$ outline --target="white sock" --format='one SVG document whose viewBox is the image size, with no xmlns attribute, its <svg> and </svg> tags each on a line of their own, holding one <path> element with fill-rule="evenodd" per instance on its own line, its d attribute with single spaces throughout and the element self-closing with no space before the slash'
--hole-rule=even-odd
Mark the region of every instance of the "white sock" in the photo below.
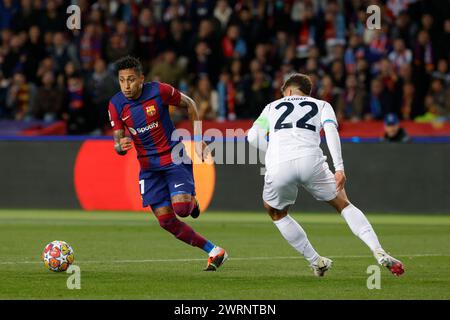
<svg viewBox="0 0 450 320">
<path fill-rule="evenodd" d="M 381 246 L 377 237 L 370 223 L 362 212 L 356 207 L 354 205 L 350 204 L 342 210 L 341 214 L 346 221 L 353 233 L 357 236 L 373 251 L 377 249 L 381 249 Z"/>
<path fill-rule="evenodd" d="M 305 232 L 301 226 L 289 215 L 287 215 L 281 219 L 273 222 L 277 227 L 283 236 L 288 242 L 288 243 L 304 256 L 309 262 L 310 264 L 314 264 L 320 256 L 314 249 L 309 241 Z"/>
</svg>

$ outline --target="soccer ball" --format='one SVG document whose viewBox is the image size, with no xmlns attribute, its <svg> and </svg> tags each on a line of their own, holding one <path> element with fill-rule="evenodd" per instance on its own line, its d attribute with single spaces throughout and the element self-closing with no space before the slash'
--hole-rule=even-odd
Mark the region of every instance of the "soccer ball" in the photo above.
<svg viewBox="0 0 450 320">
<path fill-rule="evenodd" d="M 52 271 L 57 272 L 61 272 L 66 271 L 69 266 L 73 263 L 74 259 L 74 252 L 72 248 L 67 242 L 55 240 L 46 245 L 41 257 L 44 264 L 46 268 Z"/>
</svg>

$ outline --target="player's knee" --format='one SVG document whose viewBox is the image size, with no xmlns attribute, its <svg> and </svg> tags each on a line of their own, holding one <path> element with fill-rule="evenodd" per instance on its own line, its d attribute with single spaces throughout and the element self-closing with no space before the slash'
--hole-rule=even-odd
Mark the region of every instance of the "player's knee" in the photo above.
<svg viewBox="0 0 450 320">
<path fill-rule="evenodd" d="M 273 208 L 268 204 L 265 202 L 264 201 L 264 206 L 266 209 L 272 220 L 275 221 L 279 220 L 285 217 L 287 214 L 289 206 L 281 210 Z"/>
<path fill-rule="evenodd" d="M 179 216 L 181 217 L 185 217 L 189 216 L 192 211 L 193 207 L 193 205 L 192 201 L 190 202 L 176 202 L 172 204 L 174 212 Z"/>
</svg>

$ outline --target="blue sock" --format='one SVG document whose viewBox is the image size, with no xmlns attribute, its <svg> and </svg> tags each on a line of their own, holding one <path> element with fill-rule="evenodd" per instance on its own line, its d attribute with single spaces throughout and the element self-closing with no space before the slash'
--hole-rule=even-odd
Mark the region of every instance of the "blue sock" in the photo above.
<svg viewBox="0 0 450 320">
<path fill-rule="evenodd" d="M 202 249 L 207 253 L 209 254 L 211 251 L 215 246 L 213 243 L 208 240 L 207 241 L 203 247 Z"/>
</svg>

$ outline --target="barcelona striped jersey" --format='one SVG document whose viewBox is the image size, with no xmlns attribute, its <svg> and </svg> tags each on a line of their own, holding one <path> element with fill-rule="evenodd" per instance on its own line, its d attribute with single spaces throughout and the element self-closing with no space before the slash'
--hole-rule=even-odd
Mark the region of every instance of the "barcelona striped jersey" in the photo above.
<svg viewBox="0 0 450 320">
<path fill-rule="evenodd" d="M 142 92 L 139 98 L 135 100 L 129 100 L 120 92 L 113 96 L 109 103 L 109 116 L 113 130 L 117 130 L 127 128 L 130 133 L 137 151 L 138 159 L 142 170 L 157 168 L 163 167 L 172 164 L 171 150 L 180 142 L 171 140 L 172 133 L 175 129 L 169 113 L 169 105 L 179 105 L 181 98 L 180 92 L 168 84 L 157 82 L 149 82 L 143 84 Z"/>
</svg>

